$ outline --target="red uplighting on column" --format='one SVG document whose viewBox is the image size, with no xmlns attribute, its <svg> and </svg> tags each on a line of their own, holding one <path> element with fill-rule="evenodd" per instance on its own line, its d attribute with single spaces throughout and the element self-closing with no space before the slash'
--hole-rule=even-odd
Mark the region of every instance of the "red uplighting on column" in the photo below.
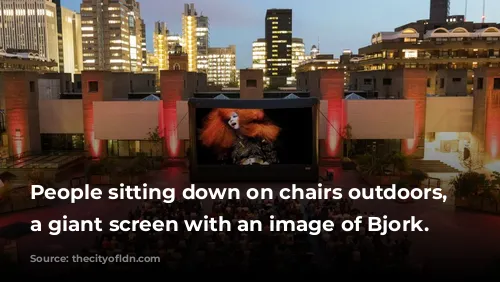
<svg viewBox="0 0 500 282">
<path fill-rule="evenodd" d="M 327 126 L 327 130 L 326 149 L 326 153 L 327 157 L 338 157 L 341 152 L 342 141 L 340 136 L 343 126 L 343 115 L 344 117 L 343 108 L 343 100 L 339 99 L 329 99 L 328 102 L 328 109 L 327 116 L 329 124 Z"/>
<path fill-rule="evenodd" d="M 166 128 L 166 134 L 165 139 L 169 157 L 174 158 L 179 156 L 180 141 L 179 141 L 177 133 L 177 112 L 175 108 L 174 109 L 170 108 L 171 109 L 165 109 L 164 112 Z"/>
<path fill-rule="evenodd" d="M 404 154 L 408 155 L 412 155 L 416 153 L 419 148 L 419 145 L 423 147 L 423 144 L 419 144 L 425 134 L 425 126 L 426 104 L 426 81 L 427 77 L 425 71 L 420 73 L 410 74 L 404 77 L 405 85 L 408 89 L 406 93 L 406 99 L 415 101 L 414 128 L 413 138 L 405 139 L 402 140 L 402 150 Z"/>
<path fill-rule="evenodd" d="M 487 96 L 486 105 L 486 134 L 485 139 L 486 151 L 490 158 L 494 160 L 499 159 L 500 123 L 500 102 L 498 102 L 498 98 L 500 98 L 500 91 L 492 92 Z"/>
<path fill-rule="evenodd" d="M 12 143 L 12 152 L 14 156 L 18 156 L 22 154 L 22 153 L 26 151 L 24 143 L 24 138 L 26 123 L 24 111 L 19 109 L 15 109 L 17 110 L 12 110 L 8 112 L 8 117 L 7 121 L 8 121 L 7 127 L 9 131 L 9 136 Z"/>
</svg>

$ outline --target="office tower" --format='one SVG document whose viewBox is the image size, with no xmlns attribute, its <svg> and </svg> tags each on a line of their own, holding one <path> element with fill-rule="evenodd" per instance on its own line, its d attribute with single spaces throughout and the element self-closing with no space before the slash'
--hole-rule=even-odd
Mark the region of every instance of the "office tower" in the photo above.
<svg viewBox="0 0 500 282">
<path fill-rule="evenodd" d="M 207 72 L 208 63 L 207 59 L 209 43 L 209 19 L 205 16 L 201 15 L 197 17 L 197 26 L 196 30 L 197 40 L 197 67 L 199 72 Z"/>
<path fill-rule="evenodd" d="M 156 22 L 153 34 L 154 54 L 157 61 L 157 65 L 160 70 L 167 70 L 169 65 L 168 60 L 168 41 L 167 39 L 168 35 L 168 31 L 165 22 Z"/>
<path fill-rule="evenodd" d="M 267 10 L 265 24 L 266 54 L 266 71 L 269 78 L 271 87 L 278 87 L 286 85 L 287 80 L 292 74 L 292 9 L 271 9 Z"/>
<path fill-rule="evenodd" d="M 220 48 L 208 48 L 208 59 L 207 80 L 209 84 L 224 86 L 227 86 L 236 82 L 236 45 L 229 45 L 231 46 Z"/>
<path fill-rule="evenodd" d="M 430 5 L 430 22 L 435 23 L 445 23 L 448 16 L 449 16 L 450 2 L 449 0 L 431 0 Z"/>
<path fill-rule="evenodd" d="M 294 84 L 296 80 L 295 77 L 296 70 L 301 63 L 305 60 L 305 46 L 302 38 L 292 38 L 292 75 L 288 78 L 287 79 L 287 84 Z"/>
<path fill-rule="evenodd" d="M 117 72 L 141 72 L 143 51 L 142 50 L 142 29 L 143 25 L 140 16 L 140 8 L 139 3 L 134 0 L 107 1 L 103 0 L 83 0 L 81 7 L 82 28 L 83 62 L 85 70 L 109 70 Z"/>
<path fill-rule="evenodd" d="M 252 47 L 252 68 L 255 69 L 261 69 L 265 71 L 266 67 L 266 42 L 264 38 L 260 38 L 253 42 Z"/>
<path fill-rule="evenodd" d="M 143 19 L 141 19 L 141 38 L 142 56 L 142 64 L 143 66 L 147 66 L 148 63 L 147 58 L 148 60 L 147 44 L 146 29 L 146 25 Z"/>
<path fill-rule="evenodd" d="M 58 13 L 58 20 L 61 19 L 60 24 L 60 31 L 58 28 L 59 52 L 59 68 L 60 72 L 69 73 L 71 74 L 80 73 L 82 69 L 83 56 L 82 52 L 81 29 L 81 23 L 80 14 L 79 14 L 64 7 L 59 7 L 60 16 Z"/>
<path fill-rule="evenodd" d="M 168 51 L 169 54 L 174 54 L 176 51 L 176 47 L 179 46 L 183 46 L 183 37 L 177 34 L 170 35 L 170 33 L 167 37 Z"/>
<path fill-rule="evenodd" d="M 188 59 L 188 71 L 195 72 L 197 71 L 197 38 L 196 34 L 197 22 L 197 14 L 195 9 L 194 4 L 185 4 L 184 8 L 184 12 L 182 16 L 183 22 L 183 31 L 184 51 L 187 55 Z"/>
<path fill-rule="evenodd" d="M 59 56 L 58 51 L 57 28 L 57 7 L 51 0 L 0 0 L 0 49 L 11 52 L 20 53 L 29 53 L 33 56 L 41 60 L 53 60 L 58 62 Z"/>
<path fill-rule="evenodd" d="M 268 86 L 269 82 L 266 71 L 266 42 L 265 38 L 260 38 L 253 42 L 252 47 L 252 68 L 255 69 L 259 69 L 263 70 L 263 78 L 265 86 Z"/>
</svg>

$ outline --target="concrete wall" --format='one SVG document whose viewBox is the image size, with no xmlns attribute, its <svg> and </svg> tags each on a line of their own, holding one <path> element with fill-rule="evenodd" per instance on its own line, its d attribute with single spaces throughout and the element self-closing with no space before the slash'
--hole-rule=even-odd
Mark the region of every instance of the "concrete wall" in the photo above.
<svg viewBox="0 0 500 282">
<path fill-rule="evenodd" d="M 61 92 L 62 94 L 61 89 L 60 80 L 58 79 L 48 79 L 42 78 L 44 79 L 38 79 L 39 99 L 42 100 L 50 100 L 59 99 Z"/>
<path fill-rule="evenodd" d="M 472 132 L 473 124 L 473 113 L 474 97 L 427 97 L 426 108 L 426 132 Z"/>
<path fill-rule="evenodd" d="M 401 98 L 404 96 L 403 92 L 403 70 L 383 70 L 379 71 L 359 72 L 351 73 L 349 89 L 355 90 L 366 91 L 369 97 L 375 97 L 384 99 L 387 98 Z"/>
<path fill-rule="evenodd" d="M 53 134 L 84 134 L 83 121 L 83 109 L 82 100 L 40 100 L 39 105 L 40 133 Z"/>
<path fill-rule="evenodd" d="M 461 69 L 458 70 L 448 69 L 437 71 L 435 83 L 435 94 L 442 96 L 467 96 L 467 70 Z"/>
<path fill-rule="evenodd" d="M 346 111 L 347 123 L 351 125 L 352 129 L 352 139 L 400 139 L 413 138 L 414 134 L 415 105 L 415 101 L 411 100 L 344 100 L 344 106 Z"/>
<path fill-rule="evenodd" d="M 161 115 L 161 111 L 163 106 L 161 101 L 96 101 L 94 104 L 94 128 L 95 138 L 101 140 L 144 140 L 148 138 L 148 133 L 152 131 L 159 126 L 159 120 Z"/>
</svg>

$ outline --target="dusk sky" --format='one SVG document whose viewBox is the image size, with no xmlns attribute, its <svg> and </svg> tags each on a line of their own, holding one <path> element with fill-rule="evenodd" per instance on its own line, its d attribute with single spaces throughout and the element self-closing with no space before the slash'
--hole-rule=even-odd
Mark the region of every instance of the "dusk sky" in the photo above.
<svg viewBox="0 0 500 282">
<path fill-rule="evenodd" d="M 317 44 L 319 37 L 321 53 L 333 53 L 337 58 L 344 49 L 350 49 L 357 53 L 358 48 L 369 45 L 372 34 L 381 31 L 391 31 L 396 27 L 412 21 L 428 18 L 429 14 L 429 0 L 275 0 L 186 0 L 139 0 L 141 7 L 141 15 L 147 26 L 147 44 L 148 50 L 152 50 L 152 36 L 151 31 L 155 21 L 165 21 L 171 33 L 180 34 L 182 30 L 181 15 L 183 11 L 184 3 L 194 3 L 198 13 L 209 17 L 210 25 L 210 47 L 222 47 L 232 44 L 236 45 L 237 53 L 237 68 L 244 68 L 251 67 L 252 56 L 251 51 L 252 42 L 260 37 L 264 37 L 264 24 L 266 9 L 275 8 L 288 8 L 293 10 L 293 37 L 304 38 L 307 53 L 313 44 Z M 483 0 L 468 0 L 467 20 L 481 22 Z M 486 0 L 486 16 L 487 22 L 500 22 L 500 0 Z M 451 0 L 451 14 L 464 14 L 466 0 Z M 81 0 L 63 0 L 63 5 L 78 12 Z"/>
</svg>

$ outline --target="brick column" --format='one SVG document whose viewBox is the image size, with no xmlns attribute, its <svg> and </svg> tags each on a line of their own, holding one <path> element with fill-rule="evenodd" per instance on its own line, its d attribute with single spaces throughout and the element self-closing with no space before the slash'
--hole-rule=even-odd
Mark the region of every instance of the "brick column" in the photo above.
<svg viewBox="0 0 500 282">
<path fill-rule="evenodd" d="M 484 68 L 475 70 L 474 87 L 474 102 L 472 142 L 472 146 L 471 151 L 479 153 L 484 152 L 484 163 L 500 162 L 500 89 L 495 89 L 495 79 L 500 80 L 500 68 Z"/>
<path fill-rule="evenodd" d="M 30 72 L 6 72 L 2 74 L 3 78 L 3 91 L 6 114 L 6 125 L 8 136 L 8 142 L 10 155 L 18 156 L 23 153 L 31 151 L 34 152 L 41 151 L 40 129 L 38 101 L 39 103 L 38 80 L 38 74 Z"/>
<path fill-rule="evenodd" d="M 341 135 L 344 125 L 344 109 L 343 105 L 344 93 L 344 75 L 343 71 L 330 69 L 328 70 L 320 70 L 319 87 L 320 99 L 328 101 L 328 112 L 324 113 L 327 117 L 327 135 L 324 143 L 320 142 L 320 158 L 337 158 L 342 157 L 342 140 Z"/>
<path fill-rule="evenodd" d="M 110 100 L 112 96 L 113 84 L 112 73 L 103 71 L 84 71 L 82 74 L 82 96 L 84 128 L 84 134 L 86 149 L 93 158 L 100 158 L 105 156 L 107 151 L 105 147 L 106 145 L 105 140 L 101 140 L 95 139 L 94 130 L 94 125 L 93 102 Z"/>
<path fill-rule="evenodd" d="M 402 151 L 407 155 L 417 158 L 423 158 L 425 150 L 425 127 L 426 107 L 427 75 L 427 71 L 420 69 L 404 69 L 402 74 L 403 78 L 403 97 L 406 99 L 415 101 L 414 138 L 402 140 Z"/>
<path fill-rule="evenodd" d="M 177 131 L 177 126 L 178 126 L 176 105 L 178 101 L 182 100 L 183 95 L 187 86 L 186 84 L 187 72 L 179 70 L 165 70 L 160 72 L 161 81 L 160 86 L 161 99 L 163 102 L 163 111 L 164 123 L 163 121 L 164 128 L 160 129 L 165 138 L 164 151 L 164 156 L 171 158 L 176 158 L 183 157 L 185 152 L 184 151 L 183 145 L 178 138 Z"/>
<path fill-rule="evenodd" d="M 263 74 L 262 70 L 252 69 L 241 69 L 240 72 L 240 99 L 263 99 Z"/>
</svg>

